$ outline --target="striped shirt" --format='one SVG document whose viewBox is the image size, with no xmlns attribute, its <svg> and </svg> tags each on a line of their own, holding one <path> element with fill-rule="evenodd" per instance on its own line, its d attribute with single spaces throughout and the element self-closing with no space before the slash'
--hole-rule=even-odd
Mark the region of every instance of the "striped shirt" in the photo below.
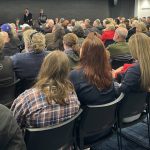
<svg viewBox="0 0 150 150">
<path fill-rule="evenodd" d="M 66 99 L 67 104 L 66 105 L 62 105 L 55 103 L 57 102 L 52 101 L 52 105 L 47 103 L 45 94 L 39 90 L 35 88 L 33 88 L 28 90 L 27 90 L 23 93 L 16 99 L 14 101 L 12 105 L 11 109 L 13 112 L 14 117 L 17 119 L 18 124 L 22 127 L 32 127 L 37 128 L 44 127 L 52 125 L 58 124 L 69 119 L 75 115 L 79 110 L 80 104 L 77 97 L 75 93 L 68 93 L 68 99 Z"/>
</svg>

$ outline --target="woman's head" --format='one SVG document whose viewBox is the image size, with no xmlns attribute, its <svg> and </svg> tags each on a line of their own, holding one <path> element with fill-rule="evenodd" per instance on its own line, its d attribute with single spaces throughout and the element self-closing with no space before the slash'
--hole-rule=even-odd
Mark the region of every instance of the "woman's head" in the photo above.
<svg viewBox="0 0 150 150">
<path fill-rule="evenodd" d="M 150 87 L 150 71 L 149 67 L 150 53 L 150 38 L 146 35 L 143 33 L 137 33 L 133 35 L 129 40 L 129 48 L 133 57 L 137 60 L 138 60 L 140 66 L 141 72 L 141 83 L 143 88 L 146 89 Z"/>
<path fill-rule="evenodd" d="M 69 69 L 70 71 L 69 64 L 69 60 L 67 56 L 64 52 L 58 51 L 53 51 L 45 57 L 44 61 L 41 67 L 41 69 L 38 76 L 38 81 L 36 85 L 34 86 L 36 87 L 43 91 L 46 94 L 47 100 L 50 104 L 52 100 L 60 104 L 64 104 L 65 102 L 65 98 L 67 98 L 67 93 L 70 91 L 74 91 L 73 88 L 72 84 L 69 82 L 68 77 Z"/>
<path fill-rule="evenodd" d="M 106 50 L 102 41 L 93 33 L 91 33 L 84 41 L 82 45 L 82 47 L 80 53 L 80 62 L 81 68 L 83 68 L 85 74 L 88 80 L 98 88 L 102 89 L 106 89 L 106 88 L 110 87 L 110 86 L 112 82 L 111 69 L 108 58 Z"/>
<path fill-rule="evenodd" d="M 40 78 L 47 78 L 48 80 L 50 79 L 61 80 L 66 79 L 69 71 L 69 61 L 65 53 L 57 50 L 57 51 L 52 52 L 46 56 L 42 65 L 41 70 L 39 76 L 40 74 Z"/>
</svg>

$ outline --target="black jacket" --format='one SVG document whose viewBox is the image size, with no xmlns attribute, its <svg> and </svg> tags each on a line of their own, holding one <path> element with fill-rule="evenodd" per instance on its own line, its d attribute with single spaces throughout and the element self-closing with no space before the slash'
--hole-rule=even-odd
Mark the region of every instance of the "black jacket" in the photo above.
<svg viewBox="0 0 150 150">
<path fill-rule="evenodd" d="M 0 56 L 0 85 L 6 85 L 10 84 L 14 82 L 15 75 L 14 74 L 13 68 L 12 61 L 9 57 L 5 56 L 5 58 L 1 53 Z"/>
<path fill-rule="evenodd" d="M 4 106 L 0 104 L 0 150 L 26 150 L 26 148 L 23 138 L 22 133 L 14 117 L 13 116 L 11 111 Z"/>
<path fill-rule="evenodd" d="M 112 101 L 115 100 L 115 89 L 113 84 L 112 82 L 112 86 L 109 88 L 104 90 L 100 90 L 95 86 L 89 83 L 89 82 L 86 78 L 84 74 L 82 69 L 77 69 L 79 70 L 75 70 L 71 71 L 70 76 L 69 76 L 71 81 L 73 84 L 75 88 L 75 90 L 77 94 L 78 98 L 82 105 L 98 105 L 107 103 Z"/>
</svg>

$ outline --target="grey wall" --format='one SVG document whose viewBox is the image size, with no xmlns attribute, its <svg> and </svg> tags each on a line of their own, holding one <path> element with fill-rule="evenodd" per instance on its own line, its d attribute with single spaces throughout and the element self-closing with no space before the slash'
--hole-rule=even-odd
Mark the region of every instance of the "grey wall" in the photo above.
<svg viewBox="0 0 150 150">
<path fill-rule="evenodd" d="M 118 2 L 117 6 L 113 6 L 112 4 L 112 0 L 109 0 L 109 9 L 110 17 L 111 17 L 115 18 L 119 16 L 123 16 L 127 18 L 133 17 L 134 16 L 134 12 L 135 0 L 118 0 Z"/>
<path fill-rule="evenodd" d="M 24 12 L 24 8 L 29 8 L 33 14 L 34 18 L 37 18 L 37 14 L 39 13 L 40 8 L 44 8 L 46 14 L 51 18 L 59 17 L 72 18 L 94 18 L 92 19 L 101 18 L 105 18 L 109 16 L 109 11 L 108 0 L 1 0 L 0 9 L 0 21 L 6 22 L 7 20 L 12 21 L 16 18 L 22 18 Z"/>
<path fill-rule="evenodd" d="M 118 5 L 114 7 L 111 3 L 112 0 L 0 0 L 0 23 L 9 22 L 11 22 L 15 20 L 15 18 L 23 18 L 24 8 L 28 7 L 31 11 L 33 13 L 34 19 L 36 19 L 39 12 L 40 8 L 44 8 L 45 11 L 49 18 L 61 17 L 70 18 L 76 18 L 80 19 L 85 18 L 95 19 L 98 18 L 103 19 L 107 17 L 112 17 L 123 16 L 128 17 L 133 16 L 134 12 L 134 1 L 136 0 L 118 0 Z"/>
</svg>

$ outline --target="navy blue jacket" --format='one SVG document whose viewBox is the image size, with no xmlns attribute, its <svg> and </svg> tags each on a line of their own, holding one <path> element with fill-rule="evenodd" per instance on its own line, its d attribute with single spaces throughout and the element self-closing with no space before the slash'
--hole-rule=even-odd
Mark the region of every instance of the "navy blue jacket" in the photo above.
<svg viewBox="0 0 150 150">
<path fill-rule="evenodd" d="M 27 53 L 19 53 L 11 57 L 13 62 L 13 68 L 16 74 L 16 77 L 20 79 L 32 79 L 37 77 L 39 71 L 44 58 L 46 56 L 47 52 L 44 51 L 40 53 L 31 52 Z"/>
<path fill-rule="evenodd" d="M 79 69 L 81 70 L 75 70 L 71 71 L 70 76 L 69 76 L 71 81 L 73 84 L 75 88 L 75 90 L 77 94 L 78 98 L 82 105 L 98 105 L 107 103 L 112 101 L 115 100 L 115 89 L 113 84 L 112 82 L 112 86 L 108 89 L 104 90 L 99 90 L 98 88 L 91 84 L 89 82 L 86 78 L 83 72 L 83 70 Z"/>
<path fill-rule="evenodd" d="M 141 90 L 140 86 L 140 82 L 141 74 L 139 63 L 135 63 L 132 67 L 128 68 L 128 69 L 125 73 L 122 79 L 120 88 L 119 89 L 120 92 L 126 93 L 133 92 L 137 92 Z"/>
</svg>

